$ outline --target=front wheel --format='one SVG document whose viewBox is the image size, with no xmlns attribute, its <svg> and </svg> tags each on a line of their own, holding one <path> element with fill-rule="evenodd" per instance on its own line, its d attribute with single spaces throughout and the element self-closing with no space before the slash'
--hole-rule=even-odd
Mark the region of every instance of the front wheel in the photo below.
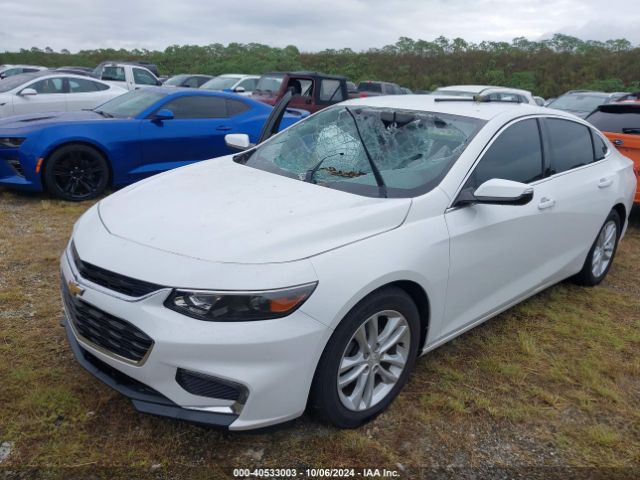
<svg viewBox="0 0 640 480">
<path fill-rule="evenodd" d="M 612 264 L 617 248 L 621 227 L 621 220 L 617 211 L 612 210 L 605 221 L 598 234 L 588 254 L 582 269 L 574 278 L 575 282 L 582 285 L 590 286 L 594 286 L 600 283 L 606 276 Z"/>
<path fill-rule="evenodd" d="M 311 395 L 311 405 L 320 417 L 333 425 L 344 428 L 354 428 L 375 417 L 387 408 L 406 383 L 417 356 L 420 336 L 420 323 L 418 311 L 412 299 L 402 289 L 391 287 L 374 293 L 362 301 L 348 313 L 331 337 L 320 360 L 313 383 Z"/>
<path fill-rule="evenodd" d="M 109 178 L 109 171 L 107 162 L 102 154 L 90 146 L 84 145 L 67 145 L 55 151 L 48 160 L 45 166 L 44 177 L 47 190 L 53 195 L 64 200 L 77 201 L 92 199 L 99 195 L 106 189 Z"/>
</svg>

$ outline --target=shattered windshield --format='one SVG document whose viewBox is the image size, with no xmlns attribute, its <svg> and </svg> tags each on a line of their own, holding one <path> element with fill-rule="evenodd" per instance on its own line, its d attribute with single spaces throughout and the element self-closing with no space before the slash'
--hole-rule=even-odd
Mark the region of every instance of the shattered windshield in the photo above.
<svg viewBox="0 0 640 480">
<path fill-rule="evenodd" d="M 389 197 L 409 197 L 424 193 L 435 187 L 464 150 L 469 142 L 485 122 L 479 119 L 439 113 L 356 106 L 339 106 L 324 110 L 306 120 L 299 122 L 282 133 L 260 145 L 254 150 L 236 156 L 236 161 L 252 167 L 327 187 L 368 196 Z"/>
</svg>

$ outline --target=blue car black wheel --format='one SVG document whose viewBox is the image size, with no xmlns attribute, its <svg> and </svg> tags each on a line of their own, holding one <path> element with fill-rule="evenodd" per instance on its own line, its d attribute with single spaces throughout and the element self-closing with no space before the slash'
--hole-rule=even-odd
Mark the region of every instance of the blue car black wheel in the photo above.
<svg viewBox="0 0 640 480">
<path fill-rule="evenodd" d="M 48 191 L 55 196 L 65 200 L 74 201 L 88 200 L 97 196 L 103 192 L 108 185 L 109 177 L 109 168 L 103 155 L 92 147 L 80 144 L 74 144 L 65 146 L 55 151 L 47 161 L 44 172 L 45 182 Z"/>
</svg>

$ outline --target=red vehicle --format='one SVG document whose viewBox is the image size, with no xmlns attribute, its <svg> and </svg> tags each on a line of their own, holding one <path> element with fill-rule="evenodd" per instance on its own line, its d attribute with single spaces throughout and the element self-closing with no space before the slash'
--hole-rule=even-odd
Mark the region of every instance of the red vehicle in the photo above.
<svg viewBox="0 0 640 480">
<path fill-rule="evenodd" d="M 620 152 L 634 161 L 636 175 L 640 184 L 640 92 L 628 96 L 625 100 L 614 103 L 601 105 L 585 119 L 590 122 L 607 136 Z M 639 184 L 634 200 L 636 204 L 640 203 L 640 186 Z"/>
<path fill-rule="evenodd" d="M 315 72 L 271 72 L 263 75 L 258 82 L 252 95 L 253 99 L 261 101 L 270 105 L 275 105 L 284 95 L 287 91 L 291 91 L 293 95 L 288 107 L 308 111 L 312 113 L 345 100 L 349 99 L 346 77 L 331 75 Z"/>
</svg>

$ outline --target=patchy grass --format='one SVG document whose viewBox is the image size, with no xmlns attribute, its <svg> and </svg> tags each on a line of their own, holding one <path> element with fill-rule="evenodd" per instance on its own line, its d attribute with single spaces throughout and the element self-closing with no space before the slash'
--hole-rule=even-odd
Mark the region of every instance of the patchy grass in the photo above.
<svg viewBox="0 0 640 480">
<path fill-rule="evenodd" d="M 60 471 L 61 478 L 72 472 L 110 468 L 112 478 L 130 478 L 131 470 L 117 470 L 120 466 L 146 473 L 154 466 L 178 479 L 186 470 L 196 479 L 198 472 L 218 472 L 216 479 L 231 475 L 228 467 L 270 466 L 275 467 L 333 466 L 390 467 L 470 467 L 480 469 L 498 466 L 532 467 L 583 466 L 640 468 L 640 229 L 637 212 L 607 280 L 599 288 L 587 289 L 562 282 L 420 359 L 406 389 L 388 411 L 366 427 L 344 432 L 320 424 L 306 416 L 272 433 L 233 434 L 136 413 L 128 401 L 84 372 L 74 361 L 59 323 L 61 312 L 58 290 L 58 258 L 69 236 L 72 223 L 90 204 L 73 204 L 0 190 L 0 442 L 13 442 L 12 453 L 1 465 L 11 468 L 23 466 L 72 468 Z"/>
</svg>

